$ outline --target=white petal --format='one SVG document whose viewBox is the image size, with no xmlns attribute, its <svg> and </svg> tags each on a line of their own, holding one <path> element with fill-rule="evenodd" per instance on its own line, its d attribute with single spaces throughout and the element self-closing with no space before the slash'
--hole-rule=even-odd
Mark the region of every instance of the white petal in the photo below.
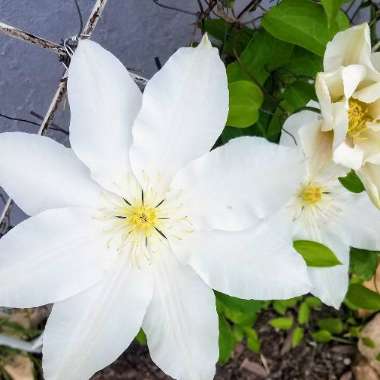
<svg viewBox="0 0 380 380">
<path fill-rule="evenodd" d="M 368 24 L 365 23 L 360 25 L 352 27 L 344 31 L 337 33 L 332 41 L 328 43 L 326 49 L 324 57 L 324 71 L 332 71 L 337 69 L 341 66 L 347 66 L 353 64 L 370 64 L 371 47 L 370 34 Z"/>
<path fill-rule="evenodd" d="M 179 172 L 171 186 L 173 192 L 181 191 L 183 202 L 186 206 L 191 220 L 199 226 L 230 230 L 236 230 L 249 227 L 257 220 L 277 211 L 279 207 L 286 203 L 303 177 L 303 166 L 302 157 L 296 149 L 285 147 L 270 143 L 263 138 L 247 137 L 237 138 L 194 161 Z"/>
<path fill-rule="evenodd" d="M 380 71 L 380 52 L 375 52 L 371 54 L 371 61 L 375 69 L 375 70 Z"/>
<path fill-rule="evenodd" d="M 328 236 L 326 233 L 321 242 L 322 243 L 330 248 L 342 263 L 341 265 L 329 268 L 314 268 L 308 267 L 309 276 L 312 283 L 311 293 L 320 298 L 324 304 L 340 309 L 339 308 L 347 292 L 349 279 L 348 273 L 349 259 L 349 246 L 345 244 L 336 236 L 329 234 Z"/>
<path fill-rule="evenodd" d="M 81 160 L 90 168 L 93 176 L 97 181 L 110 190 L 117 191 L 117 186 L 122 178 L 127 175 L 130 167 L 128 154 L 131 143 L 131 127 L 141 105 L 141 93 L 126 69 L 116 57 L 96 43 L 87 40 L 79 42 L 79 46 L 73 55 L 68 75 L 68 95 L 71 113 L 70 134 L 70 139 L 72 147 Z"/>
<path fill-rule="evenodd" d="M 226 72 L 224 65 L 219 57 L 218 50 L 212 47 L 206 35 L 197 48 L 181 48 L 174 54 L 157 74 L 149 81 L 144 92 L 142 108 L 135 122 L 133 129 L 133 145 L 131 151 L 131 160 L 134 171 L 142 184 L 159 174 L 163 179 L 164 185 L 168 183 L 175 173 L 189 162 L 199 157 L 211 149 L 224 127 L 228 112 L 228 93 Z"/>
<path fill-rule="evenodd" d="M 71 206 L 96 206 L 100 201 L 101 188 L 91 180 L 88 169 L 79 161 L 71 150 L 49 138 L 20 132 L 0 133 L 0 150 L 1 154 L 0 165 L 0 184 L 4 189 L 27 214 L 33 215 L 47 209 Z"/>
<path fill-rule="evenodd" d="M 342 216 L 341 225 L 342 230 L 341 237 L 348 245 L 358 248 L 369 250 L 380 250 L 380 210 L 372 204 L 365 193 L 360 194 L 354 194 L 347 200 L 348 206 Z"/>
<path fill-rule="evenodd" d="M 357 91 L 354 95 L 355 98 L 358 99 L 363 102 L 369 103 L 373 103 L 380 99 L 380 82 L 377 82 L 377 83 L 367 86 Z"/>
<path fill-rule="evenodd" d="M 111 252 L 107 252 L 105 246 L 97 236 L 98 232 L 90 210 L 78 208 L 62 208 L 45 211 L 19 224 L 0 239 L 0 305 L 10 307 L 32 307 L 46 304 L 73 296 L 101 280 L 104 274 L 107 262 L 112 256 Z"/>
<path fill-rule="evenodd" d="M 178 257 L 191 265 L 210 287 L 227 294 L 246 299 L 268 300 L 273 299 L 285 299 L 304 294 L 308 292 L 310 288 L 305 263 L 300 255 L 293 250 L 290 231 L 291 223 L 290 217 L 281 214 L 271 218 L 257 228 L 250 228 L 242 231 L 228 232 L 215 230 L 194 232 L 181 242 L 176 243 L 174 250 Z"/>
<path fill-rule="evenodd" d="M 375 206 L 380 209 L 380 165 L 375 165 L 368 163 L 356 172 L 362 181 L 370 198 Z"/>
<path fill-rule="evenodd" d="M 333 158 L 336 163 L 355 170 L 359 169 L 363 163 L 364 154 L 362 150 L 357 146 L 351 147 L 345 143 L 340 144 L 334 151 Z"/>
<path fill-rule="evenodd" d="M 125 261 L 120 266 L 110 273 L 106 279 L 97 285 L 82 293 L 65 301 L 55 304 L 46 326 L 43 341 L 43 359 L 44 379 L 49 380 L 82 380 L 90 378 L 95 372 L 112 363 L 127 348 L 138 332 L 152 295 L 152 286 L 151 277 L 148 272 L 130 268 Z"/>
<path fill-rule="evenodd" d="M 215 365 L 218 358 L 218 321 L 213 291 L 209 289 L 191 268 L 179 264 L 171 252 L 163 252 L 153 267 L 155 281 L 153 298 L 143 323 L 143 329 L 147 336 L 148 347 L 153 361 L 165 372 L 173 378 L 184 380 L 212 380 L 215 372 Z"/>
<path fill-rule="evenodd" d="M 366 67 L 361 65 L 351 65 L 342 69 L 342 78 L 345 98 L 348 99 L 352 96 L 358 87 L 361 82 L 365 79 L 367 72 Z"/>
</svg>

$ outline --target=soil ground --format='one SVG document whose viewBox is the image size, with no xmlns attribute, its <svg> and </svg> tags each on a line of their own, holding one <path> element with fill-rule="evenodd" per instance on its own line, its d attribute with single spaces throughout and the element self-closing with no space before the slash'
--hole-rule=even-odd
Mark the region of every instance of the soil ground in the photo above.
<svg viewBox="0 0 380 380">
<path fill-rule="evenodd" d="M 357 352 L 355 345 L 332 342 L 323 345 L 317 344 L 306 339 L 301 345 L 293 349 L 290 348 L 290 335 L 286 332 L 277 332 L 266 323 L 271 316 L 264 312 L 260 317 L 255 326 L 260 335 L 262 347 L 260 355 L 251 352 L 242 344 L 237 346 L 233 357 L 230 362 L 222 367 L 218 367 L 215 380 L 343 380 L 352 380 L 351 367 Z M 170 378 L 162 373 L 150 359 L 147 348 L 134 343 L 118 360 L 109 367 L 98 373 L 92 380 L 169 380 Z"/>
</svg>

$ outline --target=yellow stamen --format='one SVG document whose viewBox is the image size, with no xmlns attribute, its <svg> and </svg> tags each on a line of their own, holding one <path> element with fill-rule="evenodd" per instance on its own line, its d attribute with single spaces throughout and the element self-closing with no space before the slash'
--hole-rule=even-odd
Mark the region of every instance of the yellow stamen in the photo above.
<svg viewBox="0 0 380 380">
<path fill-rule="evenodd" d="M 359 137 L 368 129 L 367 124 L 370 121 L 372 121 L 372 118 L 369 113 L 369 108 L 368 104 L 360 101 L 356 99 L 350 98 L 349 100 L 349 104 L 348 117 L 349 121 L 348 132 L 347 131 L 348 136 L 354 139 Z"/>
<path fill-rule="evenodd" d="M 303 187 L 299 193 L 299 196 L 305 204 L 312 205 L 314 205 L 322 200 L 323 191 L 321 187 L 317 185 L 312 184 L 308 184 Z"/>
<path fill-rule="evenodd" d="M 142 205 L 137 206 L 133 206 L 128 209 L 128 215 L 126 221 L 131 227 L 135 232 L 141 232 L 147 236 L 153 231 L 155 226 L 157 222 L 157 213 L 155 208 L 149 207 Z"/>
</svg>

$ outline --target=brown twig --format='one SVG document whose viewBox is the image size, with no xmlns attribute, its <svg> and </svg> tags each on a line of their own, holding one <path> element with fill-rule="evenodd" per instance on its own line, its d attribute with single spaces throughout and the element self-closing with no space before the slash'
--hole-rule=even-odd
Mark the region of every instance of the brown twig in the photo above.
<svg viewBox="0 0 380 380">
<path fill-rule="evenodd" d="M 50 51 L 54 52 L 62 57 L 66 57 L 67 53 L 64 47 L 44 39 L 34 36 L 19 29 L 0 23 L 0 31 L 12 37 L 17 38 L 50 50 Z M 48 110 L 42 122 L 38 131 L 38 135 L 43 135 L 49 127 L 50 124 L 54 118 L 57 110 L 59 106 L 65 97 L 66 93 L 67 85 L 66 75 L 67 71 L 66 70 L 63 76 L 49 106 Z M 85 26 L 79 38 L 90 38 L 92 33 L 98 22 L 107 3 L 107 0 L 96 0 L 96 1 Z M 0 225 L 2 224 L 9 211 L 12 204 L 12 199 L 9 197 L 6 202 L 2 212 L 0 215 Z"/>
<path fill-rule="evenodd" d="M 15 27 L 8 25 L 4 23 L 0 22 L 0 32 L 14 38 L 19 39 L 24 41 L 38 46 L 42 48 L 48 49 L 56 54 L 61 57 L 66 55 L 66 52 L 63 46 L 49 40 L 39 37 Z"/>
</svg>

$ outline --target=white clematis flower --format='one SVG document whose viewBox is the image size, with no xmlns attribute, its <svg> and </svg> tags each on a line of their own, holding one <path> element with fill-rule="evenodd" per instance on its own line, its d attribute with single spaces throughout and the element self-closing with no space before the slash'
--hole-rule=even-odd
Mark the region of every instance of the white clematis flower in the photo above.
<svg viewBox="0 0 380 380">
<path fill-rule="evenodd" d="M 48 138 L 22 133 L 5 133 L 0 136 L 0 183 L 21 208 L 32 217 L 17 226 L 0 240 L 0 305 L 11 307 L 30 307 L 55 302 L 44 333 L 43 362 L 45 380 L 84 380 L 116 359 L 129 345 L 142 326 L 146 334 L 152 360 L 171 376 L 180 379 L 203 380 L 212 379 L 218 354 L 218 321 L 212 288 L 243 298 L 272 299 L 288 298 L 307 292 L 310 288 L 303 261 L 288 244 L 287 227 L 275 235 L 259 221 L 282 206 L 289 196 L 299 168 L 299 157 L 292 149 L 278 146 L 257 138 L 240 138 L 208 153 L 223 130 L 228 112 L 227 72 L 217 53 L 205 36 L 198 48 L 181 48 L 151 80 L 142 95 L 124 67 L 115 57 L 94 42 L 82 41 L 72 58 L 68 81 L 68 93 L 71 110 L 70 138 L 72 149 L 68 149 Z M 279 174 L 288 171 L 288 176 L 278 183 Z M 188 253 L 181 250 L 183 244 L 189 248 Z M 191 246 L 195 236 L 198 246 Z"/>
<path fill-rule="evenodd" d="M 293 223 L 293 240 L 309 240 L 321 243 L 330 248 L 335 254 L 342 264 L 331 268 L 324 268 L 308 267 L 308 271 L 312 285 L 312 293 L 317 296 L 326 304 L 338 308 L 343 300 L 347 291 L 348 285 L 349 254 L 350 246 L 370 250 L 380 250 L 379 232 L 380 228 L 380 211 L 372 206 L 367 196 L 350 192 L 341 185 L 338 178 L 346 174 L 346 169 L 332 161 L 332 132 L 321 132 L 322 120 L 318 114 L 308 111 L 304 111 L 293 115 L 285 122 L 284 128 L 292 134 L 304 156 L 305 171 L 299 179 L 298 187 L 294 188 L 293 195 L 282 211 L 283 224 Z M 286 146 L 295 146 L 295 140 L 283 133 L 280 143 Z"/>
<path fill-rule="evenodd" d="M 327 46 L 324 58 L 324 72 L 318 74 L 316 82 L 316 90 L 321 106 L 321 111 L 325 119 L 322 127 L 324 131 L 334 130 L 334 152 L 333 157 L 335 162 L 357 171 L 375 205 L 380 208 L 380 74 L 378 70 L 380 66 L 380 53 L 371 53 L 370 33 L 368 24 L 362 24 L 337 34 Z"/>
</svg>

